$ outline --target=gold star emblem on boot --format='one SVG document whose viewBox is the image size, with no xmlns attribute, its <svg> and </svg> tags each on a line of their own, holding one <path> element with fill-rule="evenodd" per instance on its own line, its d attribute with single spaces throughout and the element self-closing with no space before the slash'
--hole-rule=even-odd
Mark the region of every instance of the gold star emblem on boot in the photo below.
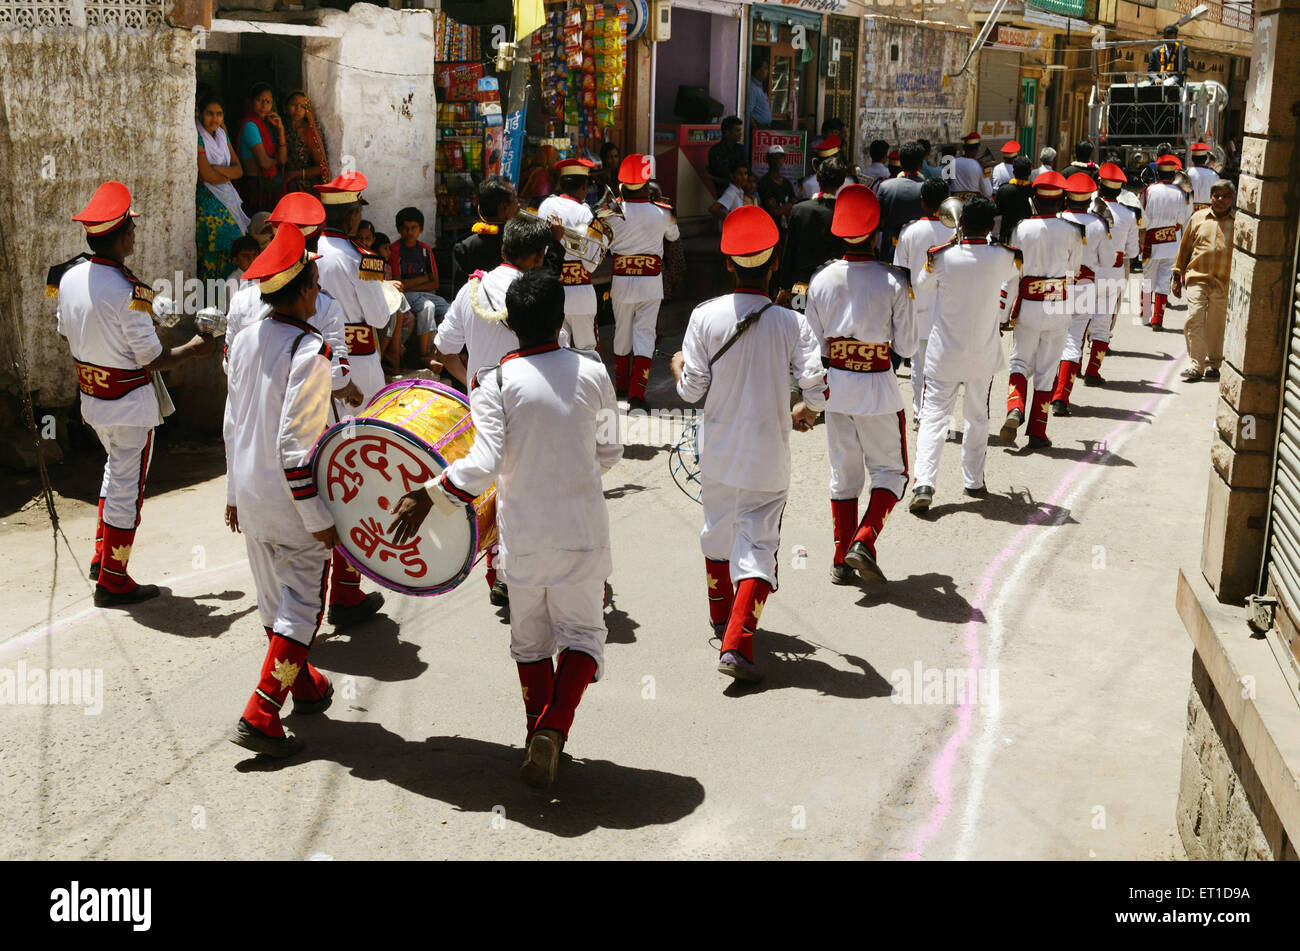
<svg viewBox="0 0 1300 951">
<path fill-rule="evenodd" d="M 286 660 L 276 659 L 272 675 L 280 684 L 283 690 L 290 688 L 297 678 L 301 667 Z"/>
<path fill-rule="evenodd" d="M 756 625 L 761 618 L 761 614 L 765 606 L 766 599 L 762 600 L 757 600 L 754 602 L 752 610 L 754 619 Z"/>
<path fill-rule="evenodd" d="M 717 577 L 713 576 L 709 576 L 707 580 L 707 585 L 710 590 L 717 588 L 718 581 Z"/>
<path fill-rule="evenodd" d="M 111 558 L 119 564 L 125 565 L 129 560 L 132 549 L 132 545 L 115 546 L 111 547 Z"/>
</svg>

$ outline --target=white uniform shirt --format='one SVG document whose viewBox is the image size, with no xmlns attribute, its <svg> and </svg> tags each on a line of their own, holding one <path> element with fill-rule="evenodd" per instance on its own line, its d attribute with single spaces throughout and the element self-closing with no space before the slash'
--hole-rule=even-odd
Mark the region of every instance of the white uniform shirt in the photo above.
<svg viewBox="0 0 1300 951">
<path fill-rule="evenodd" d="M 898 244 L 894 251 L 894 264 L 909 270 L 915 296 L 910 302 L 918 342 L 927 340 L 933 325 L 937 305 L 933 283 L 921 284 L 917 277 L 924 271 L 927 260 L 927 253 L 930 248 L 945 244 L 952 238 L 955 229 L 946 226 L 936 217 L 927 216 L 916 220 L 906 225 L 900 234 Z"/>
<path fill-rule="evenodd" d="M 1151 245 L 1151 259 L 1176 258 L 1182 235 L 1193 211 L 1191 199 L 1175 184 L 1157 183 L 1147 188 L 1142 197 L 1143 216 L 1143 228 L 1149 232 L 1163 227 L 1177 226 L 1179 235 L 1172 240 Z"/>
<path fill-rule="evenodd" d="M 566 227 L 584 235 L 594 218 L 593 210 L 582 201 L 560 194 L 553 194 L 544 200 L 538 208 L 538 216 L 547 221 L 554 214 Z M 598 311 L 596 294 L 592 284 L 578 285 L 565 284 L 565 315 L 594 315 Z M 580 261 L 578 257 L 566 249 L 565 262 Z M 593 270 L 582 264 L 589 278 Z"/>
<path fill-rule="evenodd" d="M 982 163 L 975 159 L 962 156 L 956 156 L 949 167 L 950 189 L 954 192 L 975 192 L 991 198 L 993 190 Z"/>
<path fill-rule="evenodd" d="M 229 352 L 229 381 L 223 428 L 227 462 L 227 504 L 237 506 L 241 531 L 255 539 L 285 545 L 310 545 L 312 533 L 333 525 L 330 514 L 316 492 L 309 467 L 313 446 L 329 422 L 330 374 L 326 343 L 311 326 L 270 316 L 240 331 Z"/>
<path fill-rule="evenodd" d="M 700 303 L 691 313 L 683 344 L 684 365 L 676 390 L 682 399 L 693 404 L 706 396 L 697 438 L 702 474 L 712 480 L 740 489 L 775 492 L 788 489 L 790 477 L 790 376 L 796 378 L 807 407 L 817 412 L 825 408 L 825 377 L 815 340 L 798 312 L 772 304 L 711 368 L 708 362 L 733 335 L 739 320 L 771 303 L 765 293 L 740 289 L 734 293 Z"/>
<path fill-rule="evenodd" d="M 1106 224 L 1102 219 L 1093 213 L 1065 210 L 1059 215 L 1063 220 L 1075 222 L 1084 225 L 1086 242 L 1081 251 L 1080 268 L 1086 267 L 1095 275 L 1096 271 L 1112 263 L 1114 259 L 1114 250 L 1111 246 Z M 1092 279 L 1085 276 L 1081 279 L 1085 282 Z"/>
<path fill-rule="evenodd" d="M 495 366 L 509 352 L 519 347 L 518 339 L 503 320 L 486 319 L 475 312 L 471 299 L 472 288 L 477 284 L 478 307 L 486 313 L 505 312 L 506 290 L 523 272 L 511 264 L 503 263 L 482 277 L 481 282 L 468 282 L 457 294 L 438 329 L 433 343 L 437 350 L 445 354 L 458 354 L 463 347 L 467 349 L 467 383 L 480 368 Z"/>
<path fill-rule="evenodd" d="M 1211 187 L 1219 178 L 1217 172 L 1207 166 L 1192 166 L 1187 167 L 1186 172 L 1193 185 L 1193 203 L 1198 204 L 1208 204 L 1211 199 Z"/>
<path fill-rule="evenodd" d="M 614 465 L 623 454 L 618 438 L 618 407 L 608 373 L 594 353 L 548 346 L 509 354 L 500 363 L 500 383 L 496 367 L 483 368 L 471 395 L 471 413 L 477 433 L 469 455 L 452 463 L 441 481 L 459 491 L 447 491 L 448 496 L 462 502 L 471 500 L 497 481 L 497 521 L 506 582 L 527 586 L 565 585 L 609 576 L 612 571 L 608 514 L 601 481 L 602 469 Z"/>
<path fill-rule="evenodd" d="M 1008 183 L 1014 176 L 1014 171 L 1012 162 L 1004 161 L 997 164 L 993 169 L 990 177 L 991 189 L 994 193 L 1002 185 Z"/>
<path fill-rule="evenodd" d="M 1107 266 L 1112 269 L 1122 268 L 1124 263 L 1137 257 L 1139 251 L 1137 217 L 1133 209 L 1116 200 L 1106 200 L 1106 205 L 1110 209 L 1113 220 L 1111 232 L 1111 249 L 1118 254 L 1122 254 L 1123 259 L 1118 265 L 1114 256 Z"/>
<path fill-rule="evenodd" d="M 342 309 L 336 300 L 322 290 L 317 295 L 316 313 L 306 322 L 318 331 L 330 347 L 331 367 L 331 385 L 334 390 L 343 388 L 348 380 L 349 365 Z M 223 359 L 223 370 L 229 375 L 229 352 L 233 341 L 240 332 L 270 314 L 273 308 L 262 299 L 258 282 L 247 282 L 231 297 L 228 307 Z"/>
<path fill-rule="evenodd" d="M 391 314 L 383 289 L 383 282 L 379 280 L 363 280 L 358 276 L 362 253 L 347 237 L 328 231 L 319 237 L 317 249 L 321 256 L 317 262 L 320 286 L 341 305 L 345 325 L 370 325 L 377 333 L 388 325 Z M 361 355 L 349 352 L 348 359 L 352 380 L 362 392 L 364 406 L 385 384 L 378 345 L 374 354 Z"/>
<path fill-rule="evenodd" d="M 663 299 L 662 260 L 665 242 L 679 240 L 679 230 L 673 214 L 668 208 L 647 200 L 624 200 L 622 204 L 625 218 L 611 216 L 605 219 L 614 232 L 610 255 L 653 255 L 660 258 L 661 274 L 651 276 L 613 275 L 611 285 L 611 300 L 620 303 L 636 303 Z"/>
<path fill-rule="evenodd" d="M 832 262 L 814 274 L 808 290 L 805 318 L 824 358 L 830 355 L 830 338 L 846 338 L 866 343 L 887 344 L 900 356 L 909 357 L 916 352 L 917 341 L 916 324 L 911 314 L 907 282 L 896 269 L 875 260 L 850 261 L 842 259 Z M 828 371 L 829 400 L 827 410 L 856 416 L 902 412 L 904 405 L 897 379 L 891 368 L 876 372 L 857 372 L 832 366 Z"/>
<path fill-rule="evenodd" d="M 134 285 L 118 267 L 87 260 L 72 267 L 59 279 L 57 329 L 67 339 L 74 360 L 82 363 L 125 370 L 140 369 L 157 359 L 164 351 L 149 313 L 130 309 Z M 162 421 L 153 385 L 142 385 L 116 399 L 103 399 L 81 392 L 80 405 L 83 418 L 89 426 L 124 425 L 154 427 Z"/>
<path fill-rule="evenodd" d="M 992 377 L 1004 363 L 999 331 L 1002 316 L 999 304 L 1002 284 L 1018 276 L 1015 251 L 1005 246 L 992 244 L 982 239 L 968 239 L 935 253 L 929 272 L 922 267 L 916 285 L 918 296 L 922 290 L 934 298 L 936 315 L 926 346 L 925 379 L 947 382 L 981 381 Z"/>
</svg>

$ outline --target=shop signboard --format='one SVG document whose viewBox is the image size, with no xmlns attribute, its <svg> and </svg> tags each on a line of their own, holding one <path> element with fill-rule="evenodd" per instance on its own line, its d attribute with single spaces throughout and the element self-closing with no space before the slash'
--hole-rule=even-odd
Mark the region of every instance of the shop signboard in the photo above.
<svg viewBox="0 0 1300 951">
<path fill-rule="evenodd" d="M 767 153 L 774 145 L 779 145 L 785 150 L 785 158 L 781 171 L 783 177 L 797 184 L 804 176 L 806 144 L 807 132 L 792 132 L 773 130 L 755 130 L 753 134 L 751 154 L 753 158 L 751 171 L 758 177 L 766 175 L 768 170 Z"/>
<path fill-rule="evenodd" d="M 522 163 L 522 156 L 524 145 L 524 121 L 525 109 L 520 109 L 507 115 L 505 119 L 500 170 L 503 176 L 518 186 Z"/>
</svg>

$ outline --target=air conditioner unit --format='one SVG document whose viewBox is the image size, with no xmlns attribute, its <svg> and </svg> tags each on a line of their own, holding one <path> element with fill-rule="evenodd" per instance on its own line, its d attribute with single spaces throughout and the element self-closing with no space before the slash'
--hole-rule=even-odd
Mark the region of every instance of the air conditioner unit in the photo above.
<svg viewBox="0 0 1300 951">
<path fill-rule="evenodd" d="M 665 42 L 671 39 L 671 0 L 654 0 L 650 33 L 650 37 L 653 42 Z"/>
</svg>

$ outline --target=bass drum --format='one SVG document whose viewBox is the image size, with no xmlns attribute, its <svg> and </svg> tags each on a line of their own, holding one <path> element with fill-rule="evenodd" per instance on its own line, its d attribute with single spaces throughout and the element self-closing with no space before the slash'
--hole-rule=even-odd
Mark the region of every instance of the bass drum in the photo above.
<svg viewBox="0 0 1300 951">
<path fill-rule="evenodd" d="M 467 577 L 477 559 L 497 540 L 494 485 L 476 499 L 472 507 L 451 517 L 431 508 L 417 536 L 399 547 L 386 538 L 393 506 L 404 494 L 423 485 L 470 451 L 476 435 L 465 396 L 439 383 L 406 379 L 383 388 L 356 417 L 343 420 L 326 430 L 314 448 L 311 467 L 317 491 L 335 520 L 342 554 L 361 574 L 394 591 L 420 596 L 434 596 L 452 590 Z"/>
</svg>

